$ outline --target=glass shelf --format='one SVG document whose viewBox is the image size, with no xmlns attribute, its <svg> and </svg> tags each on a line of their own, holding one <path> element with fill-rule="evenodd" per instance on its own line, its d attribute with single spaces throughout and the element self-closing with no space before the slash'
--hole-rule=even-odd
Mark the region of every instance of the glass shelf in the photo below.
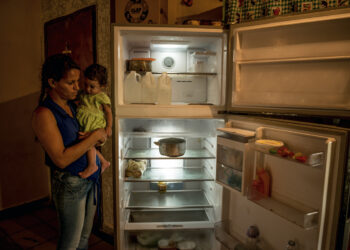
<svg viewBox="0 0 350 250">
<path fill-rule="evenodd" d="M 310 164 L 307 162 L 304 163 L 297 160 L 295 160 L 289 157 L 283 157 L 278 154 L 279 153 L 273 154 L 272 154 L 266 150 L 260 148 L 253 143 L 251 143 L 250 146 L 252 149 L 258 152 L 274 157 L 285 160 L 300 164 L 305 165 L 311 167 L 317 168 L 321 168 L 323 164 L 323 154 L 322 152 L 315 153 L 308 156 L 308 161 L 314 154 L 315 156 L 320 154 L 322 158 L 322 160 L 317 161 L 317 163 L 311 164 Z"/>
<path fill-rule="evenodd" d="M 129 149 L 126 154 L 124 158 L 127 159 L 215 159 L 215 156 L 211 154 L 208 150 L 204 149 L 195 150 L 187 149 L 184 155 L 177 157 L 171 157 L 165 156 L 160 154 L 158 148 L 153 148 L 155 149 Z"/>
<path fill-rule="evenodd" d="M 272 212 L 293 223 L 305 229 L 311 229 L 317 227 L 318 223 L 318 216 L 319 212 L 315 209 L 304 206 L 300 204 L 296 207 L 286 204 L 275 199 L 270 197 L 268 198 L 264 197 L 256 191 L 250 190 L 251 193 L 249 194 L 248 199 L 260 206 Z"/>
<path fill-rule="evenodd" d="M 216 76 L 217 74 L 218 73 L 206 72 L 167 72 L 168 75 L 181 75 L 198 76 Z M 162 74 L 162 72 L 152 72 L 152 74 L 158 75 Z M 145 74 L 147 72 L 143 71 L 137 71 L 137 73 L 141 74 Z M 128 71 L 124 72 L 127 73 L 131 73 Z"/>
<path fill-rule="evenodd" d="M 125 225 L 125 230 L 145 230 L 168 229 L 184 229 L 213 228 L 213 222 L 209 218 L 205 210 L 206 209 L 192 209 L 188 210 L 180 209 L 175 210 L 132 210 L 128 213 L 128 217 L 127 222 Z"/>
<path fill-rule="evenodd" d="M 194 138 L 201 138 L 205 137 L 206 138 L 209 136 L 208 133 L 204 134 L 199 133 L 195 133 L 177 132 L 123 132 L 122 135 L 124 136 L 138 138 L 153 138 L 151 137 L 160 138 L 175 137 Z M 217 135 L 213 134 L 212 137 L 214 137 Z"/>
<path fill-rule="evenodd" d="M 125 182 L 146 182 L 161 181 L 165 182 L 170 181 L 174 182 L 175 181 L 214 181 L 214 179 L 208 172 L 208 171 L 203 168 L 195 167 L 192 168 L 188 167 L 189 168 L 147 168 L 147 169 L 140 178 L 129 177 L 125 178 Z"/>
<path fill-rule="evenodd" d="M 130 213 L 129 222 L 139 223 L 142 222 L 179 222 L 202 221 L 210 221 L 204 209 L 198 209 L 196 210 L 174 210 L 168 211 L 150 210 L 146 210 L 142 211 L 138 210 L 132 211 Z"/>
<path fill-rule="evenodd" d="M 209 203 L 202 190 L 182 190 L 180 191 L 168 191 L 164 192 L 152 191 L 132 191 L 126 208 L 131 209 L 150 209 L 155 208 L 162 209 L 185 208 L 198 208 L 213 207 Z"/>
</svg>

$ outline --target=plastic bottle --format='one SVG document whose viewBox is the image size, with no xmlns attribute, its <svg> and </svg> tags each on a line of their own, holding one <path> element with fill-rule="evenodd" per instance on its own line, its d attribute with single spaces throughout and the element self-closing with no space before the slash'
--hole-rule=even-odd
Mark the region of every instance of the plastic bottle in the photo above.
<svg viewBox="0 0 350 250">
<path fill-rule="evenodd" d="M 246 248 L 249 250 L 258 250 L 259 230 L 256 226 L 250 226 L 247 231 L 247 233 Z"/>
<path fill-rule="evenodd" d="M 289 240 L 285 249 L 288 250 L 296 250 L 297 249 L 295 241 L 291 240 Z"/>
<path fill-rule="evenodd" d="M 161 75 L 158 79 L 158 88 L 157 99 L 157 103 L 161 105 L 170 105 L 171 103 L 171 97 L 172 93 L 171 84 L 171 80 L 169 76 L 168 76 L 166 72 L 165 72 L 161 74 Z"/>
<path fill-rule="evenodd" d="M 142 79 L 141 78 L 140 74 L 136 73 L 135 71 L 131 71 L 126 77 L 124 83 L 124 103 L 130 104 L 131 103 L 140 103 L 141 101 L 142 86 L 140 80 Z"/>
<path fill-rule="evenodd" d="M 151 72 L 147 72 L 145 76 L 143 76 L 141 81 L 142 89 L 142 96 L 141 94 L 142 103 L 154 103 L 156 102 L 157 90 L 157 86 L 154 78 Z"/>
</svg>

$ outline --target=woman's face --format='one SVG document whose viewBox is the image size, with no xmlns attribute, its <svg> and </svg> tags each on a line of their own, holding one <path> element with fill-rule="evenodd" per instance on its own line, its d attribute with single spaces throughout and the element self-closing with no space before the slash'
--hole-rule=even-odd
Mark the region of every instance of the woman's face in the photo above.
<svg viewBox="0 0 350 250">
<path fill-rule="evenodd" d="M 79 88 L 80 72 L 80 70 L 76 69 L 72 69 L 67 72 L 65 76 L 57 82 L 54 82 L 54 86 L 53 88 L 58 94 L 62 99 L 69 100 L 74 100 L 77 96 Z"/>
</svg>

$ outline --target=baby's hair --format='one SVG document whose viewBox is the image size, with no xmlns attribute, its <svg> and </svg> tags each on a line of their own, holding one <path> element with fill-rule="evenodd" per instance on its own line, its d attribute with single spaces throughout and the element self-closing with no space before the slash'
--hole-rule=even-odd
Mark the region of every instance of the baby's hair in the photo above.
<svg viewBox="0 0 350 250">
<path fill-rule="evenodd" d="M 91 65 L 85 69 L 84 74 L 85 77 L 91 80 L 98 81 L 101 86 L 106 86 L 107 84 L 107 70 L 104 66 L 97 64 L 93 64 Z"/>
</svg>

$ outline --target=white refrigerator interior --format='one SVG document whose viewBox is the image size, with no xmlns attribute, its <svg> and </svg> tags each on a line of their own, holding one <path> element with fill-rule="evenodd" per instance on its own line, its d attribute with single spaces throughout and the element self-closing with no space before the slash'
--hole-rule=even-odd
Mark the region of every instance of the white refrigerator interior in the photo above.
<svg viewBox="0 0 350 250">
<path fill-rule="evenodd" d="M 119 167 L 119 194 L 120 242 L 123 249 L 140 249 L 137 247 L 156 247 L 159 240 L 164 239 L 171 239 L 178 242 L 185 241 L 191 241 L 195 243 L 198 249 L 216 249 L 213 231 L 215 222 L 221 219 L 221 197 L 222 187 L 214 182 L 216 166 L 216 128 L 224 126 L 224 121 L 219 119 L 134 119 L 119 119 L 119 146 L 120 150 Z M 186 150 L 184 156 L 174 157 L 167 157 L 159 153 L 159 147 L 154 142 L 170 137 L 183 138 L 186 142 Z M 146 169 L 142 170 L 142 177 L 134 177 L 132 172 L 136 164 L 145 164 Z"/>
<path fill-rule="evenodd" d="M 226 64 L 226 33 L 221 29 L 214 28 L 210 29 L 196 28 L 140 27 L 130 27 L 114 26 L 114 57 L 116 77 L 115 81 L 117 86 L 117 105 L 148 104 L 152 104 L 161 105 L 159 98 L 145 101 L 141 98 L 128 98 L 136 92 L 146 92 L 144 91 L 153 92 L 158 98 L 160 84 L 160 77 L 162 73 L 167 75 L 170 79 L 170 89 L 171 95 L 169 96 L 168 105 L 208 105 L 223 106 L 225 103 L 225 81 L 226 71 L 224 67 Z M 138 77 L 131 77 L 135 83 L 132 83 L 129 75 L 136 74 L 127 66 L 130 60 L 140 57 L 144 59 L 154 58 L 155 60 L 151 62 L 151 75 L 155 82 L 155 86 L 150 90 L 142 79 L 146 77 L 145 71 L 136 71 Z"/>
</svg>

